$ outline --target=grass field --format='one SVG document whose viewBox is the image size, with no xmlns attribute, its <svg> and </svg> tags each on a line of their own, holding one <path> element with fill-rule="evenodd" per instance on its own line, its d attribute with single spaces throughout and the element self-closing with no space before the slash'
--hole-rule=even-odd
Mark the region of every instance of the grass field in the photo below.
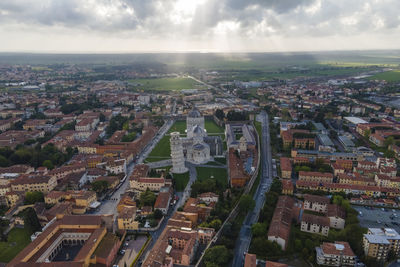
<svg viewBox="0 0 400 267">
<path fill-rule="evenodd" d="M 0 262 L 8 262 L 12 260 L 17 254 L 31 242 L 30 238 L 30 234 L 29 230 L 18 228 L 14 228 L 9 232 L 8 237 L 8 241 L 6 242 L 0 242 Z"/>
<path fill-rule="evenodd" d="M 185 134 L 186 126 L 186 121 L 176 121 L 171 127 L 169 131 L 167 132 L 169 133 L 178 131 L 179 132 L 182 134 Z"/>
<path fill-rule="evenodd" d="M 215 133 L 224 133 L 224 129 L 216 124 L 213 120 L 205 120 L 205 128 L 207 132 L 208 133 L 212 134 Z"/>
<path fill-rule="evenodd" d="M 384 80 L 388 82 L 399 82 L 400 80 L 400 70 L 392 70 L 394 71 L 382 72 L 384 73 L 379 73 L 368 78 L 371 80 Z"/>
<path fill-rule="evenodd" d="M 189 180 L 189 172 L 185 172 L 187 173 L 179 174 L 173 174 L 173 178 L 175 183 L 175 190 L 179 192 L 185 191 L 184 190 Z"/>
<path fill-rule="evenodd" d="M 151 162 L 159 161 L 170 158 L 170 152 L 171 154 L 170 145 L 170 136 L 168 135 L 164 135 L 166 136 L 162 137 L 158 144 L 157 144 L 146 159 L 146 161 Z"/>
<path fill-rule="evenodd" d="M 198 182 L 199 181 L 203 181 L 207 179 L 217 179 L 217 181 L 224 185 L 225 189 L 226 188 L 228 184 L 227 175 L 227 170 L 223 168 L 213 168 L 201 167 L 197 167 L 196 169 Z M 213 176 L 213 178 L 210 177 Z"/>
<path fill-rule="evenodd" d="M 204 88 L 202 84 L 197 83 L 197 82 L 190 78 L 181 78 L 175 77 L 177 78 L 156 78 L 140 79 L 128 80 L 133 84 L 139 84 L 135 88 L 143 90 L 148 90 L 167 91 L 187 89 Z"/>
</svg>

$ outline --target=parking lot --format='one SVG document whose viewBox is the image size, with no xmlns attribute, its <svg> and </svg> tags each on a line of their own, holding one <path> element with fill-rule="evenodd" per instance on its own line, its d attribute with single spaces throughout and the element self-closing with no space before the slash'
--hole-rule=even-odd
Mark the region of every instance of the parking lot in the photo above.
<svg viewBox="0 0 400 267">
<path fill-rule="evenodd" d="M 395 229 L 396 231 L 400 233 L 400 210 L 396 210 L 388 209 L 382 210 L 382 208 L 374 207 L 351 206 L 359 212 L 358 218 L 362 227 L 366 227 L 379 228 L 386 227 Z M 394 214 L 398 216 L 396 218 Z"/>
</svg>

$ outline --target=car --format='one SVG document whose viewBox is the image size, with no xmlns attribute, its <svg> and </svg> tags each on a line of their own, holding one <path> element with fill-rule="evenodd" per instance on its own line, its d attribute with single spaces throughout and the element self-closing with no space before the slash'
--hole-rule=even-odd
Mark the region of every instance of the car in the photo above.
<svg viewBox="0 0 400 267">
<path fill-rule="evenodd" d="M 113 265 L 113 267 L 119 267 L 119 265 Z"/>
<path fill-rule="evenodd" d="M 377 223 L 379 224 L 383 223 L 379 220 L 377 220 Z"/>
</svg>

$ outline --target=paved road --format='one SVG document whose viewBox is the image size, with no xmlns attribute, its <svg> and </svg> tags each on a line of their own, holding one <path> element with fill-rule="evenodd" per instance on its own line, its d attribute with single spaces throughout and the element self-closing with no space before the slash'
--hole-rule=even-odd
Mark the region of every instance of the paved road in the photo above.
<svg viewBox="0 0 400 267">
<path fill-rule="evenodd" d="M 179 199 L 175 206 L 171 207 L 170 208 L 166 216 L 160 226 L 158 230 L 155 231 L 150 233 L 152 237 L 152 239 L 146 249 L 142 254 L 138 261 L 138 262 L 142 262 L 147 256 L 147 255 L 154 245 L 165 228 L 169 219 L 170 219 L 173 214 L 177 211 L 179 207 L 183 206 L 186 201 L 190 196 L 191 190 L 191 185 L 196 181 L 197 177 L 196 169 L 194 165 L 190 163 L 186 163 L 186 166 L 189 170 L 189 174 L 190 176 L 189 181 L 183 192 L 176 192 L 175 195 L 179 197 Z"/>
<path fill-rule="evenodd" d="M 248 213 L 244 221 L 237 240 L 236 243 L 234 257 L 233 261 L 232 266 L 237 267 L 242 267 L 244 263 L 244 254 L 248 251 L 250 244 L 252 235 L 251 234 L 251 226 L 258 221 L 260 211 L 264 205 L 265 199 L 265 194 L 269 189 L 272 182 L 272 163 L 270 145 L 269 125 L 269 121 L 268 114 L 264 111 L 258 116 L 260 116 L 262 123 L 261 150 L 261 168 L 262 174 L 261 178 L 260 183 L 254 196 L 255 203 L 255 207 L 252 211 Z"/>
<path fill-rule="evenodd" d="M 116 215 L 116 207 L 120 199 L 120 196 L 125 193 L 126 190 L 129 184 L 129 178 L 132 172 L 134 167 L 134 163 L 131 163 L 127 168 L 127 176 L 125 180 L 121 186 L 118 190 L 114 192 L 110 199 L 104 200 L 99 208 L 95 213 L 96 214 L 100 214 L 105 215 L 110 214 L 114 214 L 114 218 Z"/>
</svg>

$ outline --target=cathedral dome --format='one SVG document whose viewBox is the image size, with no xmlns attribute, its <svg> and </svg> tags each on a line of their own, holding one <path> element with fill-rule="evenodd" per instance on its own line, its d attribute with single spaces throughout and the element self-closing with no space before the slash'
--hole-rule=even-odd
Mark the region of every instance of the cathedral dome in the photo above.
<svg viewBox="0 0 400 267">
<path fill-rule="evenodd" d="M 194 126 L 193 130 L 193 134 L 198 135 L 202 135 L 205 131 L 203 128 L 198 125 L 197 125 L 195 126 Z"/>
<path fill-rule="evenodd" d="M 205 149 L 205 146 L 203 144 L 197 143 L 199 144 L 195 144 L 193 147 L 194 150 L 201 151 Z"/>
</svg>

